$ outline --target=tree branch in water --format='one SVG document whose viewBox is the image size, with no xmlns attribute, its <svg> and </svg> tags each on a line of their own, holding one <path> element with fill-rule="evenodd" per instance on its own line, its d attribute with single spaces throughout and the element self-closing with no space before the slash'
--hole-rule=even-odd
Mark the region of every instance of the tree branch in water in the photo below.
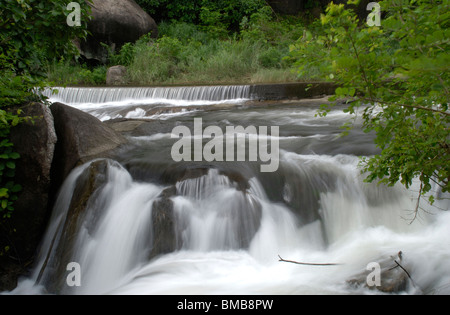
<svg viewBox="0 0 450 315">
<path fill-rule="evenodd" d="M 307 263 L 294 261 L 288 260 L 283 259 L 280 255 L 278 255 L 279 259 L 280 262 L 284 262 L 289 263 L 301 265 L 312 266 L 337 266 L 342 264 L 332 263 Z"/>
</svg>

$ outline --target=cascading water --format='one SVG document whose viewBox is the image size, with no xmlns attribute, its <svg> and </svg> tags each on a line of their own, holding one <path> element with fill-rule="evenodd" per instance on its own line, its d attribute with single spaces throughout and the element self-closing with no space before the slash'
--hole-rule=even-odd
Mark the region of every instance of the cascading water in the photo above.
<svg viewBox="0 0 450 315">
<path fill-rule="evenodd" d="M 107 120 L 117 118 L 155 118 L 156 115 L 160 118 L 161 114 L 176 113 L 184 109 L 189 106 L 197 106 L 201 107 L 206 105 L 229 104 L 243 103 L 252 98 L 249 85 L 234 85 L 232 86 L 205 86 L 183 87 L 132 87 L 100 88 L 96 87 L 88 88 L 75 88 L 71 87 L 63 88 L 46 89 L 41 92 L 44 96 L 48 97 L 50 102 L 60 102 L 80 109 L 92 114 L 102 120 Z M 58 93 L 52 93 L 55 89 Z"/>
<path fill-rule="evenodd" d="M 62 187 L 32 276 L 23 280 L 12 294 L 30 293 L 75 294 L 320 294 L 374 293 L 363 286 L 354 288 L 346 281 L 365 270 L 368 264 L 403 251 L 404 261 L 416 285 L 407 287 L 407 293 L 450 293 L 450 247 L 448 243 L 450 218 L 448 196 L 442 196 L 432 208 L 423 201 L 419 217 L 411 224 L 411 212 L 416 206 L 415 186 L 409 191 L 400 186 L 393 187 L 364 183 L 364 176 L 360 171 L 358 155 L 370 155 L 377 152 L 371 143 L 372 137 L 356 129 L 347 137 L 339 137 L 339 126 L 350 118 L 337 109 L 325 118 L 314 118 L 316 108 L 306 107 L 301 108 L 281 104 L 276 108 L 231 108 L 214 111 L 190 112 L 164 121 L 171 126 L 192 123 L 193 117 L 202 117 L 205 125 L 233 125 L 280 126 L 280 167 L 276 173 L 262 174 L 256 164 L 248 162 L 220 163 L 176 163 L 170 160 L 170 148 L 174 141 L 167 132 L 129 136 L 132 146 L 119 154 L 116 160 L 97 160 L 75 169 Z M 69 287 L 66 282 L 68 272 L 66 267 L 71 261 L 81 265 L 81 286 Z M 314 263 L 337 263 L 330 267 L 302 266 L 278 262 L 278 256 L 293 260 Z"/>
</svg>

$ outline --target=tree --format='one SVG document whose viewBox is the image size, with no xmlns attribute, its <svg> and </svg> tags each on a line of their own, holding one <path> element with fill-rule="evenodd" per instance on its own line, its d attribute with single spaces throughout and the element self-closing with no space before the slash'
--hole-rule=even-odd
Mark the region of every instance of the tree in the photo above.
<svg viewBox="0 0 450 315">
<path fill-rule="evenodd" d="M 417 216 L 420 198 L 431 191 L 434 184 L 444 192 L 450 192 L 450 155 L 449 74 L 450 10 L 448 1 L 418 0 L 387 0 L 379 2 L 384 15 L 380 27 L 370 27 L 363 21 L 359 21 L 353 10 L 331 3 L 321 18 L 321 31 L 316 36 L 306 30 L 304 37 L 291 47 L 292 55 L 296 59 L 300 76 L 319 68 L 322 79 L 334 81 L 339 85 L 332 100 L 344 98 L 348 100 L 347 112 L 354 113 L 361 108 L 365 132 L 376 132 L 375 144 L 383 151 L 380 155 L 363 159 L 363 171 L 368 173 L 367 182 L 378 181 L 392 186 L 400 181 L 408 189 L 416 178 L 420 181 L 419 195 L 415 212 Z M 325 115 L 331 108 L 323 107 L 320 114 Z M 429 196 L 430 203 L 434 203 L 434 196 Z M 347 1 L 351 4 L 356 4 L 360 1 Z"/>
</svg>

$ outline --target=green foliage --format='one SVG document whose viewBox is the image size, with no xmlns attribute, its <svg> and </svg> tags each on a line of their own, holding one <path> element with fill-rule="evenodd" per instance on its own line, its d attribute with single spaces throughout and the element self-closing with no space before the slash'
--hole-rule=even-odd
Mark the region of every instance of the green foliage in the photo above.
<svg viewBox="0 0 450 315">
<path fill-rule="evenodd" d="M 319 35 L 308 32 L 290 49 L 301 76 L 315 68 L 319 79 L 332 80 L 340 85 L 333 99 L 343 98 L 351 100 L 346 111 L 354 114 L 360 107 L 363 113 L 365 131 L 376 133 L 376 145 L 383 150 L 380 155 L 364 159 L 364 171 L 368 173 L 367 182 L 379 180 L 383 183 L 394 185 L 399 181 L 407 187 L 411 186 L 415 177 L 420 180 L 420 195 L 424 195 L 432 190 L 432 185 L 437 185 L 445 192 L 450 191 L 450 142 L 450 114 L 448 110 L 449 92 L 449 76 L 450 10 L 448 1 L 410 1 L 388 0 L 379 2 L 387 16 L 382 21 L 381 27 L 370 27 L 358 21 L 356 15 L 342 5 L 330 4 L 321 20 L 323 27 Z M 324 108 L 321 113 L 325 115 L 330 108 Z M 430 197 L 430 202 L 434 202 L 434 197 Z"/>
<path fill-rule="evenodd" d="M 185 84 L 240 83 L 272 81 L 291 81 L 295 77 L 288 71 L 279 71 L 287 68 L 283 58 L 288 52 L 288 46 L 284 44 L 278 45 L 244 36 L 235 36 L 226 40 L 219 39 L 210 32 L 205 31 L 202 27 L 182 22 L 176 22 L 168 23 L 161 23 L 160 32 L 160 38 L 156 40 L 145 38 L 138 41 L 133 47 L 134 55 L 133 60 L 128 69 L 130 84 Z"/>
<path fill-rule="evenodd" d="M 158 22 L 165 20 L 170 20 L 174 19 L 182 22 L 186 22 L 190 23 L 197 22 L 198 18 L 198 14 L 201 4 L 201 0 L 186 1 L 180 0 L 137 0 L 136 2 Z"/>
<path fill-rule="evenodd" d="M 66 18 L 69 13 L 66 9 L 67 1 L 61 0 L 1 0 L 0 5 L 0 12 L 1 16 L 0 25 L 0 222 L 11 217 L 14 209 L 14 203 L 17 199 L 17 194 L 21 189 L 21 185 L 14 182 L 16 162 L 20 157 L 14 149 L 14 144 L 9 140 L 11 128 L 30 118 L 24 117 L 21 111 L 10 109 L 32 101 L 43 101 L 35 91 L 44 85 L 45 64 L 52 60 L 73 55 L 76 51 L 71 41 L 75 38 L 83 38 L 87 35 L 86 24 L 88 16 L 88 6 L 82 1 L 81 6 L 81 16 L 84 27 L 69 27 L 66 22 Z M 7 247 L 3 245 L 0 249 L 0 256 Z"/>
<path fill-rule="evenodd" d="M 19 73 L 26 73 L 43 75 L 43 66 L 46 60 L 52 60 L 61 56 L 68 56 L 77 52 L 71 41 L 74 37 L 83 38 L 87 35 L 86 27 L 69 27 L 66 23 L 66 16 L 69 13 L 66 8 L 68 2 L 64 0 L 2 0 L 0 7 L 0 11 L 2 18 L 0 22 L 0 55 L 4 63 L 0 66 L 0 70 L 4 69 L 5 65 L 9 65 L 15 71 Z M 82 4 L 81 18 L 85 25 L 88 18 L 88 12 L 87 5 Z"/>
<path fill-rule="evenodd" d="M 112 65 L 118 65 L 129 66 L 132 62 L 133 61 L 135 52 L 134 45 L 130 43 L 127 43 L 122 46 L 118 54 L 112 54 L 110 57 L 109 63 Z"/>
<path fill-rule="evenodd" d="M 231 32 L 238 32 L 241 21 L 244 17 L 248 17 L 262 8 L 266 6 L 266 2 L 262 0 L 194 0 L 190 1 L 176 0 L 137 0 L 136 2 L 153 17 L 158 21 L 156 22 L 176 20 L 176 21 L 190 23 L 202 26 L 204 30 L 210 32 L 216 36 L 221 37 L 228 35 Z"/>
</svg>

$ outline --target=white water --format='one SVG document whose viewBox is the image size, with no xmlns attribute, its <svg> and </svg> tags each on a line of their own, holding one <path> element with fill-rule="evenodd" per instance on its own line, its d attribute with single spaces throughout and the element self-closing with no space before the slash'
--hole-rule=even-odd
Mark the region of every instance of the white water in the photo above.
<svg viewBox="0 0 450 315">
<path fill-rule="evenodd" d="M 125 103 L 129 104 L 142 103 L 163 103 L 178 105 L 190 104 L 195 101 L 204 101 L 208 104 L 214 102 L 219 102 L 227 100 L 231 100 L 250 99 L 250 86 L 246 85 L 238 85 L 234 86 L 208 86 L 186 87 L 131 87 L 109 88 L 70 88 L 56 87 L 57 94 L 53 94 L 51 89 L 46 89 L 42 94 L 48 97 L 51 102 L 62 102 L 69 105 L 86 104 L 96 104 Z"/>
<path fill-rule="evenodd" d="M 430 209 L 434 215 L 423 215 L 411 225 L 403 218 L 415 203 L 411 194 L 398 187 L 397 196 L 383 193 L 385 189 L 363 184 L 356 166 L 357 160 L 346 156 L 304 156 L 288 153 L 281 159 L 301 176 L 302 172 L 310 174 L 316 168 L 326 169 L 334 175 L 339 185 L 337 190 L 322 194 L 320 198 L 326 234 L 331 242 L 326 247 L 319 221 L 304 226 L 283 204 L 270 202 L 256 179 L 252 180 L 246 195 L 236 189 L 227 178 L 213 171 L 197 180 L 186 180 L 177 186 L 178 196 L 173 198 L 179 224 L 183 226 L 183 249 L 148 262 L 146 255 L 151 237 L 151 204 L 164 188 L 149 184 L 133 182 L 128 172 L 115 162 L 110 165 L 108 185 L 97 198 L 96 205 L 103 205 L 104 213 L 94 226 L 88 227 L 94 219 L 88 215 L 79 228 L 71 260 L 82 265 L 82 286 L 73 290 L 66 287 L 59 293 L 67 294 L 318 294 L 368 293 L 365 288 L 354 292 L 344 282 L 364 270 L 368 263 L 401 251 L 418 288 L 410 288 L 410 293 L 417 293 L 419 288 L 427 293 L 450 294 L 450 266 L 449 235 L 450 213 Z M 252 211 L 254 202 L 262 205 L 261 226 L 252 240 L 248 249 L 238 249 L 233 230 L 235 225 L 233 209 Z M 86 165 L 74 172 L 64 188 L 52 222 L 54 226 L 64 218 L 74 181 Z M 42 259 L 33 278 L 24 281 L 13 294 L 46 292 L 42 286 L 33 286 L 43 263 Z M 286 259 L 320 263 L 340 263 L 340 266 L 324 267 L 301 266 L 278 262 L 278 254 Z M 369 198 L 385 198 L 384 206 L 370 205 Z M 50 227 L 43 248 L 47 247 L 55 232 L 55 227 Z M 52 278 L 51 270 L 45 270 L 44 277 Z"/>
<path fill-rule="evenodd" d="M 365 183 L 358 167 L 358 158 L 352 155 L 316 153 L 317 150 L 334 152 L 338 137 L 333 129 L 347 119 L 341 111 L 334 111 L 325 119 L 314 117 L 315 109 L 288 109 L 236 111 L 195 114 L 216 123 L 243 125 L 277 125 L 290 132 L 280 136 L 281 145 L 280 168 L 277 178 L 284 178 L 282 194 L 278 201 L 269 198 L 278 184 L 252 177 L 245 192 L 227 177 L 212 168 L 206 175 L 177 182 L 176 195 L 172 197 L 177 239 L 181 246 L 177 251 L 148 260 L 154 241 L 152 222 L 153 203 L 167 186 L 134 180 L 128 171 L 117 162 L 109 162 L 107 183 L 91 200 L 85 216 L 78 222 L 74 240 L 64 252 L 69 256 L 62 258 L 56 246 L 64 238 L 63 229 L 76 181 L 89 165 L 76 169 L 67 180 L 59 197 L 32 276 L 22 280 L 13 294 L 59 294 L 179 294 L 183 295 L 258 294 L 264 295 L 299 294 L 372 294 L 380 292 L 347 286 L 346 281 L 365 271 L 368 264 L 403 252 L 403 262 L 415 283 L 405 293 L 450 294 L 450 207 L 448 195 L 431 208 L 423 198 L 418 218 L 412 222 L 418 187 L 413 187 L 408 191 L 401 186 L 389 188 Z M 305 198 L 302 211 L 317 212 L 321 220 L 305 221 L 288 206 L 297 197 L 306 194 L 318 199 L 317 211 Z M 71 288 L 65 285 L 65 274 L 56 267 L 75 261 L 81 265 L 81 287 Z M 163 148 L 170 140 L 169 134 L 164 132 L 131 139 L 140 146 L 151 145 Z M 91 113 L 99 108 L 105 109 L 96 117 L 112 116 L 114 106 L 103 102 L 106 96 L 96 96 L 98 103 L 76 105 Z M 294 265 L 278 261 L 278 254 L 285 259 L 311 263 L 336 263 L 340 265 L 326 267 Z M 336 146 L 351 148 L 366 145 L 366 139 L 357 135 Z M 109 94 L 109 101 L 125 101 Z M 141 117 L 136 108 L 127 111 Z M 128 108 L 135 99 L 121 105 Z"/>
<path fill-rule="evenodd" d="M 145 119 L 164 119 L 185 114 L 194 111 L 196 107 L 232 104 L 243 104 L 251 99 L 250 86 L 246 85 L 233 85 L 229 86 L 206 86 L 184 87 L 128 87 L 106 88 L 93 87 L 89 88 L 59 87 L 45 89 L 42 93 L 51 103 L 60 102 L 84 111 L 93 115 L 103 121 L 122 118 Z"/>
</svg>

